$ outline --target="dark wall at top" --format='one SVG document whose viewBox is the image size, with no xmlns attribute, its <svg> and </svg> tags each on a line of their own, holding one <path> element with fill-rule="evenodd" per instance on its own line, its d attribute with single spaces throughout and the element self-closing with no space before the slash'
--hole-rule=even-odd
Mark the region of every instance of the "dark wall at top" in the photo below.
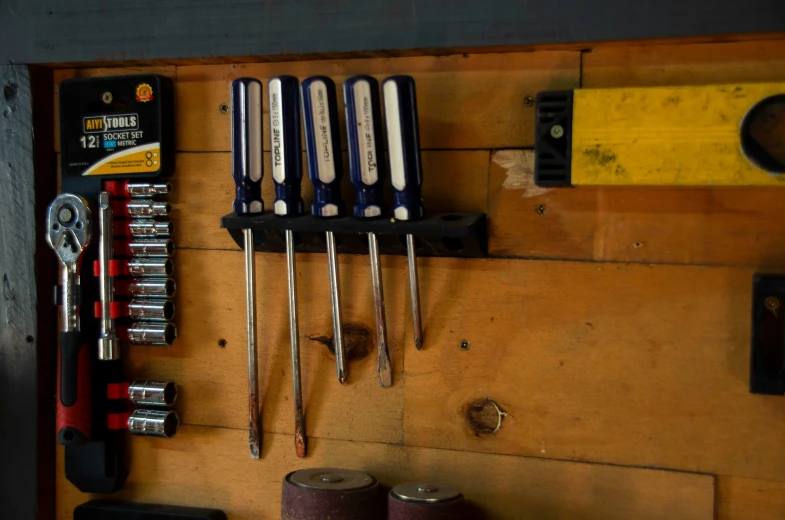
<svg viewBox="0 0 785 520">
<path fill-rule="evenodd" d="M 0 63 L 42 63 L 194 58 L 323 53 L 605 41 L 785 31 L 785 0 L 377 0 L 122 0 L 0 0 Z"/>
</svg>

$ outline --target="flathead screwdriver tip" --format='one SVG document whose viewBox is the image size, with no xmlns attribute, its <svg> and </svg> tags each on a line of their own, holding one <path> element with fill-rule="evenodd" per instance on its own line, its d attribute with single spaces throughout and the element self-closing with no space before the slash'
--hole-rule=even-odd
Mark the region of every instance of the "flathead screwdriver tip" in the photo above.
<svg viewBox="0 0 785 520">
<path fill-rule="evenodd" d="M 252 428 L 249 434 L 249 449 L 251 458 L 256 459 L 260 459 L 260 444 L 258 436 Z"/>
<path fill-rule="evenodd" d="M 295 436 L 294 436 L 296 452 L 297 457 L 302 458 L 306 457 L 307 451 L 305 438 L 304 433 L 301 428 L 296 426 L 295 429 Z"/>
<path fill-rule="evenodd" d="M 381 386 L 386 388 L 392 386 L 392 369 L 389 357 L 381 356 L 378 359 L 378 365 L 377 370 Z M 385 354 L 387 353 L 386 347 L 384 350 Z"/>
</svg>

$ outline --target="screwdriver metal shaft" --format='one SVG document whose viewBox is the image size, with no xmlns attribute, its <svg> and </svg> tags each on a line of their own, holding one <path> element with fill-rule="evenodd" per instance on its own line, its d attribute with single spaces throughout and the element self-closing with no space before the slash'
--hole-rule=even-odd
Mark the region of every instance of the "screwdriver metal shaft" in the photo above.
<svg viewBox="0 0 785 520">
<path fill-rule="evenodd" d="M 280 76 L 271 79 L 268 84 L 272 165 L 272 175 L 275 183 L 276 197 L 274 204 L 274 214 L 283 217 L 300 217 L 304 211 L 304 204 L 301 196 L 302 162 L 300 135 L 299 81 L 293 76 Z M 306 457 L 306 438 L 301 379 L 296 270 L 293 231 L 285 230 L 289 305 L 293 397 L 295 415 L 294 438 L 297 457 Z"/>
<path fill-rule="evenodd" d="M 342 318 L 339 269 L 337 258 L 336 244 L 333 232 L 327 230 L 326 235 L 326 242 L 328 262 L 331 302 L 333 320 L 334 340 L 334 346 L 336 359 L 337 375 L 340 383 L 344 384 L 346 380 L 346 365 L 342 326 L 343 321 Z"/>
<path fill-rule="evenodd" d="M 356 203 L 354 207 L 354 217 L 363 220 L 383 217 L 383 195 L 384 169 L 378 158 L 381 126 L 380 118 L 379 86 L 377 80 L 370 76 L 356 76 L 346 80 L 343 85 L 343 92 L 346 120 L 350 177 L 356 191 Z M 389 355 L 381 265 L 377 238 L 374 233 L 368 233 L 377 341 L 377 370 L 381 386 L 388 387 L 392 385 L 392 368 Z"/>
<path fill-rule="evenodd" d="M 289 284 L 289 303 L 291 347 L 292 378 L 295 413 L 295 426 L 294 430 L 296 454 L 300 457 L 306 457 L 306 444 L 301 377 L 297 299 L 295 257 L 293 234 L 292 230 L 286 230 L 286 243 L 287 265 Z"/>
<path fill-rule="evenodd" d="M 411 305 L 413 329 L 414 341 L 416 349 L 421 350 L 423 343 L 423 337 L 421 315 L 419 292 L 419 286 L 415 242 L 413 235 L 406 235 L 407 247 L 407 257 Z"/>
<path fill-rule="evenodd" d="M 232 172 L 236 188 L 236 195 L 233 208 L 238 215 L 248 215 L 261 214 L 263 210 L 261 195 L 262 166 L 261 83 L 257 80 L 249 78 L 240 78 L 233 81 L 231 87 L 232 109 Z M 246 289 L 246 307 L 249 401 L 249 450 L 252 458 L 259 459 L 261 450 L 261 428 L 259 399 L 256 322 L 256 284 L 253 230 L 243 228 Z"/>
<path fill-rule="evenodd" d="M 387 333 L 381 266 L 377 239 L 375 233 L 368 233 L 373 292 L 375 309 L 375 316 L 377 331 L 377 370 L 381 386 L 386 387 L 392 386 L 392 368 L 388 350 Z"/>
<path fill-rule="evenodd" d="M 248 374 L 249 396 L 249 448 L 251 457 L 255 459 L 260 458 L 260 449 L 261 445 L 260 432 L 258 385 L 257 338 L 256 327 L 257 323 L 256 308 L 256 283 L 254 249 L 253 231 L 249 229 L 243 229 L 244 241 L 244 253 L 245 263 L 247 322 Z"/>
</svg>

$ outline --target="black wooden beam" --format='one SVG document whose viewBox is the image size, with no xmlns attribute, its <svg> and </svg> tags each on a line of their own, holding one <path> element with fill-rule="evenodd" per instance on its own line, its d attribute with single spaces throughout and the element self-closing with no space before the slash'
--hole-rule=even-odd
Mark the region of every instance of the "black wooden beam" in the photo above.
<svg viewBox="0 0 785 520">
<path fill-rule="evenodd" d="M 785 3 L 781 0 L 563 0 L 230 0 L 137 0 L 130 2 L 113 2 L 102 0 L 1 0 L 0 5 L 0 63 L 63 63 L 284 55 L 334 54 L 360 52 L 511 46 L 766 33 L 785 31 Z"/>
<path fill-rule="evenodd" d="M 0 482 L 1 517 L 23 520 L 54 517 L 54 498 L 55 411 L 54 382 L 57 347 L 56 338 L 57 321 L 51 298 L 41 298 L 42 293 L 50 295 L 56 269 L 54 253 L 46 248 L 40 226 L 49 200 L 53 197 L 56 188 L 52 122 L 53 87 L 51 71 L 31 69 L 22 65 L 0 65 L 0 284 L 0 418 Z"/>
</svg>

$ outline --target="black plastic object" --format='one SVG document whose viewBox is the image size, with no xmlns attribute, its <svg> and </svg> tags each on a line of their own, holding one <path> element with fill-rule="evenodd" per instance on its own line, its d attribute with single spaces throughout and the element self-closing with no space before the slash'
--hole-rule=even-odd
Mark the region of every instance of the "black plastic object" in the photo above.
<svg viewBox="0 0 785 520">
<path fill-rule="evenodd" d="M 173 84 L 171 80 L 163 76 L 147 74 L 142 75 L 71 79 L 63 81 L 59 87 L 62 192 L 101 191 L 87 187 L 81 188 L 82 184 L 91 185 L 89 178 L 146 178 L 172 175 L 174 168 Z"/>
<path fill-rule="evenodd" d="M 124 484 L 128 476 L 128 470 L 126 469 L 124 431 L 108 431 L 103 433 L 100 440 L 92 440 L 88 442 L 71 442 L 65 446 L 65 471 L 67 479 L 81 491 L 85 492 L 106 494 L 118 491 Z"/>
<path fill-rule="evenodd" d="M 571 186 L 571 160 L 573 105 L 573 91 L 548 91 L 539 93 L 536 97 L 535 146 L 535 185 L 545 187 Z"/>
<path fill-rule="evenodd" d="M 227 520 L 226 514 L 219 510 L 193 507 L 138 503 L 121 501 L 103 500 L 94 500 L 77 506 L 74 511 L 73 520 Z"/>
<path fill-rule="evenodd" d="M 753 282 L 752 322 L 750 376 L 750 392 L 760 394 L 785 395 L 785 276 L 769 275 L 755 275 Z"/>
<path fill-rule="evenodd" d="M 343 217 L 326 219 L 306 215 L 294 218 L 281 217 L 271 214 L 256 216 L 239 216 L 233 213 L 221 218 L 221 226 L 228 230 L 237 244 L 242 248 L 243 240 L 241 229 L 253 229 L 256 250 L 266 252 L 285 252 L 284 230 L 293 230 L 295 237 L 295 251 L 300 252 L 326 252 L 324 233 L 329 230 L 336 234 L 338 254 L 368 254 L 368 242 L 366 233 L 371 232 L 377 234 L 381 254 L 406 255 L 405 235 L 414 234 L 418 256 L 481 258 L 487 255 L 486 215 L 482 213 L 460 213 L 438 214 L 419 221 L 396 221 L 392 219 L 359 220 L 352 217 Z"/>
</svg>

